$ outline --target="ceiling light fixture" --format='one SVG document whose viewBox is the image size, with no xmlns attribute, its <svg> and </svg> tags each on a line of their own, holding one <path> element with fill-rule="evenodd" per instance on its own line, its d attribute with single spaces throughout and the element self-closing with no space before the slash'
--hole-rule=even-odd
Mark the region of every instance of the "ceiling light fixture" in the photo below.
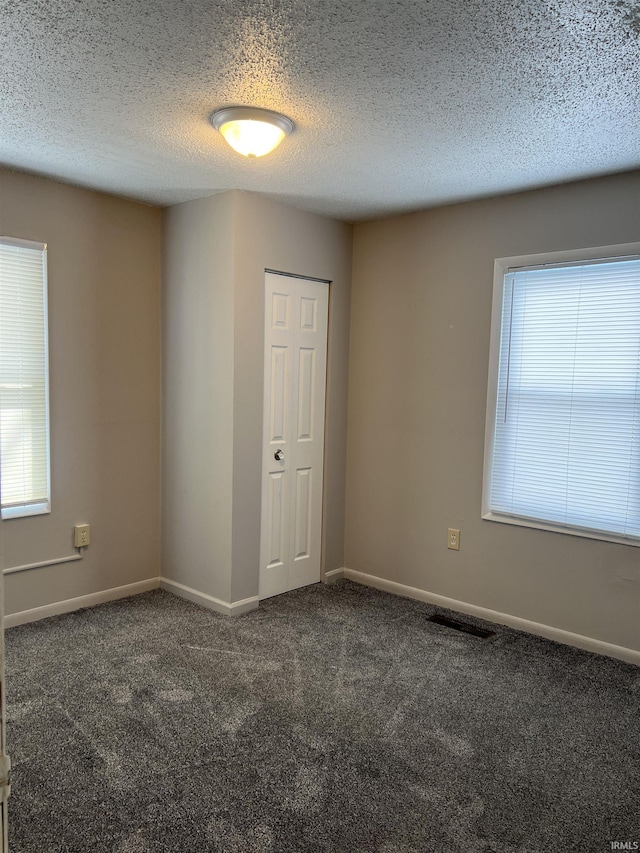
<svg viewBox="0 0 640 853">
<path fill-rule="evenodd" d="M 249 107 L 227 107 L 215 111 L 211 116 L 210 121 L 214 128 L 219 130 L 231 147 L 246 157 L 261 157 L 276 148 L 284 138 L 294 130 L 294 123 L 287 117 L 271 110 Z"/>
</svg>

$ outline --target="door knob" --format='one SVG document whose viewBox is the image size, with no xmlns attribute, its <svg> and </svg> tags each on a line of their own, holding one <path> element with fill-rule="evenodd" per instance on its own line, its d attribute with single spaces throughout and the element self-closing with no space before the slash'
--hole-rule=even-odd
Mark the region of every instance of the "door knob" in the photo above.
<svg viewBox="0 0 640 853">
<path fill-rule="evenodd" d="M 274 458 L 276 461 L 280 461 L 284 458 L 284 454 L 282 450 L 278 449 L 279 450 L 276 450 L 274 454 Z"/>
</svg>

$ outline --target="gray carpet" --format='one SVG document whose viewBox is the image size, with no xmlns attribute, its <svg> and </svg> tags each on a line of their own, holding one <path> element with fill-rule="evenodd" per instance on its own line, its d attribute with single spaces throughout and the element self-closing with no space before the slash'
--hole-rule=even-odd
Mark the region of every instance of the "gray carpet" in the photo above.
<svg viewBox="0 0 640 853">
<path fill-rule="evenodd" d="M 233 619 L 223 618 L 160 591 L 7 631 L 9 743 L 14 769 L 10 816 L 11 853 L 197 853 L 202 850 L 229 853 L 478 853 L 606 853 L 614 841 L 640 842 L 640 669 L 503 628 L 487 641 L 427 622 L 435 608 L 341 581 L 333 587 L 316 586 L 266 601 L 258 611 Z"/>
</svg>

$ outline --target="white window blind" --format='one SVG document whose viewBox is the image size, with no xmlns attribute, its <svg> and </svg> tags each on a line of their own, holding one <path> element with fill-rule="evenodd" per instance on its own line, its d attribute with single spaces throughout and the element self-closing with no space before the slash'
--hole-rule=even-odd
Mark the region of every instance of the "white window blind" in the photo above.
<svg viewBox="0 0 640 853">
<path fill-rule="evenodd" d="M 46 245 L 7 238 L 0 238 L 0 493 L 2 518 L 49 512 L 50 506 L 47 316 Z"/>
<path fill-rule="evenodd" d="M 512 269 L 504 275 L 499 357 L 493 431 L 485 472 L 485 517 L 506 516 L 560 529 L 640 544 L 640 258 L 631 257 L 568 264 Z"/>
</svg>

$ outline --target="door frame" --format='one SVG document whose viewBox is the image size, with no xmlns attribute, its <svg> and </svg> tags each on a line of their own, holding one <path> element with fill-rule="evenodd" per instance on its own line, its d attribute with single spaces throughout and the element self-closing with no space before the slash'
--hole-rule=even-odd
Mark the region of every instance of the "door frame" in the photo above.
<svg viewBox="0 0 640 853">
<path fill-rule="evenodd" d="M 261 385 L 262 389 L 261 430 L 260 438 L 261 444 L 261 475 L 260 486 L 262 490 L 262 473 L 264 461 L 264 428 L 265 406 L 264 383 L 265 323 L 265 291 L 266 275 L 270 274 L 314 282 L 326 285 L 328 289 L 327 322 L 324 413 L 322 438 L 323 442 L 322 487 L 321 511 L 320 552 L 320 583 L 326 583 L 326 549 L 325 535 L 326 531 L 327 495 L 326 484 L 327 480 L 328 416 L 330 389 L 330 346 L 332 331 L 332 309 L 334 286 L 333 279 L 324 278 L 266 267 L 263 271 L 262 284 L 262 374 Z M 258 575 L 258 601 L 265 601 L 259 594 L 260 585 L 259 581 L 261 548 L 258 555 L 257 571 Z M 259 541 L 262 542 L 262 506 L 261 504 L 259 532 Z"/>
</svg>

